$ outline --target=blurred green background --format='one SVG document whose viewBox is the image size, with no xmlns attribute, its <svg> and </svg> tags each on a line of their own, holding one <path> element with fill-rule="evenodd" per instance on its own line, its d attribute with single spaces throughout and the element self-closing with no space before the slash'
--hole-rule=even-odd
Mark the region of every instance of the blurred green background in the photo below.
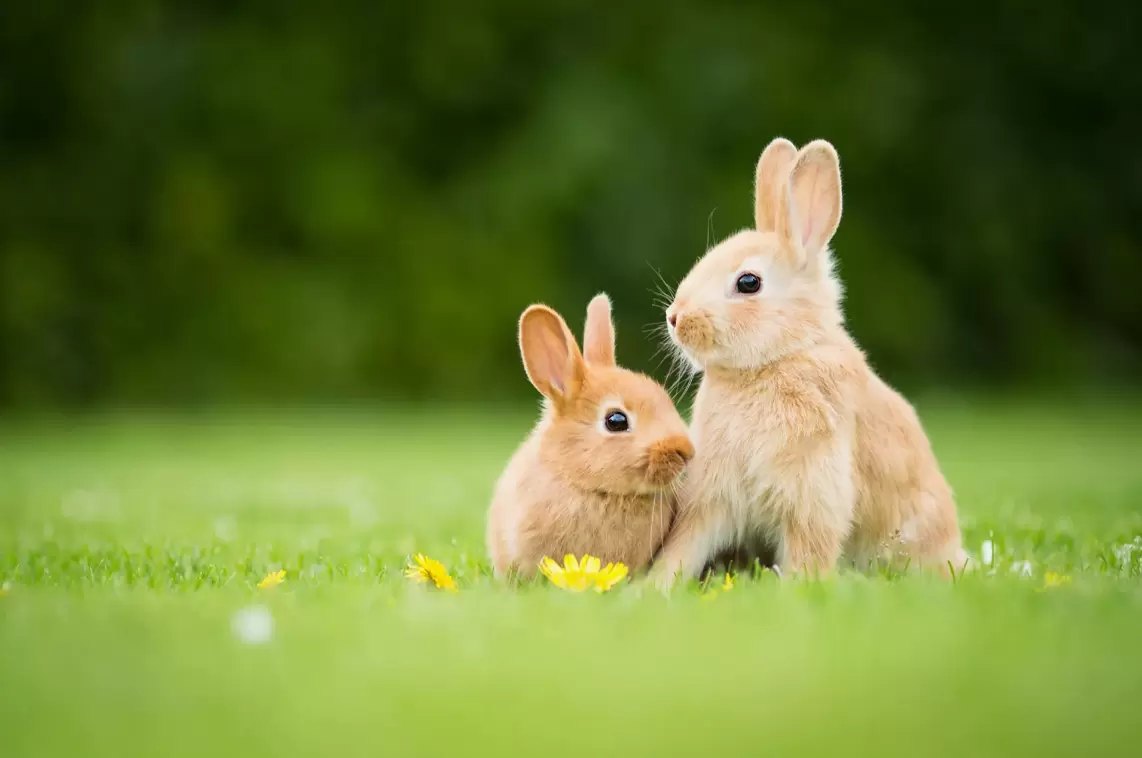
<svg viewBox="0 0 1142 758">
<path fill-rule="evenodd" d="M 650 7 L 611 3 L 598 10 L 578 2 L 234 3 L 127 0 L 113 3 L 5 3 L 0 6 L 0 406 L 11 408 L 393 399 L 480 399 L 529 396 L 514 346 L 514 319 L 531 300 L 549 301 L 577 323 L 589 295 L 604 288 L 616 298 L 621 358 L 631 366 L 654 370 L 644 326 L 661 318 L 651 302 L 656 270 L 673 284 L 708 243 L 750 223 L 753 162 L 771 137 L 829 138 L 841 151 L 846 214 L 836 241 L 853 331 L 888 379 L 909 387 L 1099 385 L 1129 382 L 1142 369 L 1142 145 L 1142 48 L 1137 43 L 1142 7 L 1135 3 L 901 2 L 832 4 L 660 2 Z"/>
</svg>

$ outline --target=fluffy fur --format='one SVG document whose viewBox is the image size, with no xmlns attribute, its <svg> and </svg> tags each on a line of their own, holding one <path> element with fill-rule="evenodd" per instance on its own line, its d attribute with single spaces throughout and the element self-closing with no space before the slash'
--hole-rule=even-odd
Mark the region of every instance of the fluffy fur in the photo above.
<svg viewBox="0 0 1142 758">
<path fill-rule="evenodd" d="M 652 571 L 652 580 L 665 589 L 678 577 L 694 577 L 716 554 L 761 545 L 770 548 L 784 573 L 831 572 L 842 557 L 862 567 L 884 558 L 947 570 L 950 563 L 958 570 L 965 561 L 953 497 L 912 406 L 875 374 L 842 323 L 841 290 L 828 245 L 840 221 L 842 204 L 839 158 L 830 143 L 816 140 L 798 151 L 790 141 L 778 138 L 766 148 L 756 169 L 755 229 L 739 232 L 711 249 L 682 282 L 667 313 L 670 336 L 684 359 L 704 375 L 695 401 L 691 434 L 698 450 L 680 494 L 678 516 Z M 761 292 L 742 295 L 736 282 L 746 272 L 762 278 Z"/>
<path fill-rule="evenodd" d="M 634 572 L 648 566 L 669 528 L 674 505 L 673 485 L 694 453 L 685 425 L 665 390 L 651 379 L 617 367 L 610 301 L 601 294 L 589 305 L 583 355 L 564 320 L 551 309 L 536 304 L 525 311 L 520 322 L 520 346 L 527 377 L 546 399 L 538 426 L 512 458 L 497 485 L 489 512 L 487 541 L 496 574 L 533 574 L 544 555 L 560 560 L 565 554 L 591 554 L 606 562 L 623 562 Z M 606 430 L 605 417 L 617 409 L 629 417 L 630 430 L 616 433 Z"/>
</svg>

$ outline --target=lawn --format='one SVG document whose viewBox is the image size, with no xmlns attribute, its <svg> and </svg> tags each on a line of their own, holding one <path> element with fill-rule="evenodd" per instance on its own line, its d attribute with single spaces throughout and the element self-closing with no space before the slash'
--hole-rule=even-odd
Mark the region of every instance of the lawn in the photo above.
<svg viewBox="0 0 1142 758">
<path fill-rule="evenodd" d="M 958 497 L 968 548 L 978 557 L 990 541 L 993 566 L 949 584 L 920 577 L 843 575 L 826 583 L 740 577 L 734 590 L 712 594 L 692 585 L 666 598 L 632 583 L 605 595 L 573 595 L 540 583 L 509 590 L 490 579 L 483 538 L 485 509 L 494 478 L 532 419 L 519 409 L 129 414 L 0 422 L 0 696 L 0 756 L 360 755 L 791 755 L 1136 755 L 1142 673 L 1142 407 L 1134 403 L 990 402 L 942 400 L 920 408 Z M 409 554 L 422 551 L 446 563 L 461 589 L 454 595 L 412 585 L 401 574 Z M 266 573 L 282 568 L 287 579 L 272 590 L 256 587 Z"/>
</svg>

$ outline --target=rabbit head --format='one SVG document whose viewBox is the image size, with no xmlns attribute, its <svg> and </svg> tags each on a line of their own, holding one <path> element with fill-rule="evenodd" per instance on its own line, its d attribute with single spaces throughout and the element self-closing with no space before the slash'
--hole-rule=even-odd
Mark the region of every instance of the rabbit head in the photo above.
<svg viewBox="0 0 1142 758">
<path fill-rule="evenodd" d="M 561 315 L 543 305 L 531 305 L 521 317 L 519 338 L 523 362 L 529 380 L 546 399 L 544 419 L 540 426 L 541 454 L 545 466 L 563 480 L 585 489 L 625 494 L 651 494 L 670 488 L 694 453 L 685 424 L 666 391 L 651 378 L 617 367 L 615 360 L 615 337 L 609 298 L 600 294 L 589 304 L 583 353 Z"/>
<path fill-rule="evenodd" d="M 840 306 L 842 289 L 835 275 L 829 244 L 839 224 L 842 207 L 839 159 L 833 145 L 819 139 L 798 150 L 789 140 L 775 139 L 763 152 L 756 170 L 755 199 L 755 228 L 736 233 L 707 252 L 681 283 L 667 312 L 667 327 L 672 340 L 696 371 L 713 368 L 756 369 L 811 344 L 842 322 Z"/>
</svg>

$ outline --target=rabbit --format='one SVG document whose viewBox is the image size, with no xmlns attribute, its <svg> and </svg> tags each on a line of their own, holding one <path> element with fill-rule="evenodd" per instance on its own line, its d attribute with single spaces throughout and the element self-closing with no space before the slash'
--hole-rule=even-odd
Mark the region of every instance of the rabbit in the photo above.
<svg viewBox="0 0 1142 758">
<path fill-rule="evenodd" d="M 694 453 L 686 425 L 664 388 L 650 378 L 618 367 L 615 361 L 615 337 L 609 298 L 602 293 L 589 304 L 582 353 L 563 318 L 549 307 L 534 304 L 523 313 L 519 327 L 519 342 L 526 376 L 546 400 L 537 426 L 511 459 L 496 486 L 488 517 L 487 543 L 496 576 L 532 576 L 545 555 L 559 560 L 566 554 L 590 554 L 606 562 L 623 562 L 632 573 L 647 567 L 661 545 L 674 513 L 673 487 Z"/>
<path fill-rule="evenodd" d="M 885 558 L 934 568 L 946 574 L 966 565 L 954 499 L 915 411 L 907 401 L 878 377 L 844 326 L 841 288 L 829 244 L 841 219 L 842 199 L 839 158 L 831 143 L 818 139 L 798 150 L 789 140 L 775 139 L 764 151 L 756 168 L 755 228 L 739 232 L 709 250 L 681 283 L 666 313 L 666 328 L 677 352 L 702 379 L 694 401 L 691 434 L 697 450 L 679 494 L 676 518 L 648 580 L 666 590 L 679 578 L 694 578 L 714 554 L 753 545 L 767 545 L 781 574 L 830 574 L 842 559 L 863 567 Z"/>
</svg>

